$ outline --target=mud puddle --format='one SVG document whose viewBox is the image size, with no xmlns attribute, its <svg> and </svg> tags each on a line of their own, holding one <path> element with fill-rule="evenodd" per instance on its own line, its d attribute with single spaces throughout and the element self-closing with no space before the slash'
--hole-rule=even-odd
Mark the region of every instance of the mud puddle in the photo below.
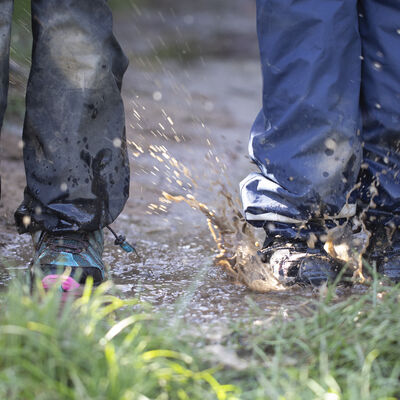
<svg viewBox="0 0 400 400">
<path fill-rule="evenodd" d="M 126 298 L 137 297 L 153 306 L 171 321 L 182 320 L 197 324 L 209 323 L 222 324 L 237 320 L 253 320 L 261 312 L 267 317 L 279 315 L 288 316 L 291 311 L 315 295 L 310 289 L 296 288 L 282 292 L 254 293 L 241 284 L 234 283 L 222 269 L 212 264 L 215 255 L 214 244 L 209 239 L 209 233 L 205 230 L 198 235 L 204 240 L 200 242 L 182 238 L 178 233 L 172 236 L 167 233 L 163 236 L 158 235 L 153 239 L 142 240 L 136 245 L 141 259 L 136 260 L 113 245 L 111 236 L 107 236 L 104 259 L 109 269 L 109 276 L 115 285 L 119 295 Z M 31 255 L 30 243 L 26 236 L 17 236 L 13 245 L 9 244 L 2 248 L 2 262 L 0 268 L 0 289 L 6 288 L 13 279 L 28 282 L 28 265 Z"/>
</svg>

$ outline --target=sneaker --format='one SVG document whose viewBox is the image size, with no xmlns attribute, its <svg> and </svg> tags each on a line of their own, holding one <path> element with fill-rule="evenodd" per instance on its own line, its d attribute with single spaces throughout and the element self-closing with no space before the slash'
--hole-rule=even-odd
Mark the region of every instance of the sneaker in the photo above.
<svg viewBox="0 0 400 400">
<path fill-rule="evenodd" d="M 315 254 L 310 253 L 305 257 L 303 257 L 300 263 L 297 277 L 297 281 L 303 283 L 315 286 L 320 286 L 324 283 L 334 282 L 341 268 L 341 265 L 324 251 L 319 249 Z"/>
<path fill-rule="evenodd" d="M 86 280 L 88 276 L 92 276 L 94 285 L 98 285 L 105 280 L 105 268 L 102 260 L 103 246 L 103 233 L 101 229 L 93 232 L 53 233 L 42 231 L 35 232 L 32 236 L 35 253 L 31 266 L 31 272 L 32 276 L 39 275 L 42 279 L 43 288 L 48 289 L 58 283 L 62 291 L 66 292 L 73 291 L 77 291 Z"/>
<path fill-rule="evenodd" d="M 305 243 L 299 242 L 289 242 L 281 239 L 272 241 L 267 239 L 260 253 L 262 261 L 268 263 L 272 269 L 272 272 L 279 282 L 287 286 L 297 283 L 309 284 L 315 286 L 319 286 L 324 283 L 334 281 L 341 267 L 339 263 L 331 257 L 321 248 L 317 247 L 313 249 L 309 248 Z"/>
</svg>

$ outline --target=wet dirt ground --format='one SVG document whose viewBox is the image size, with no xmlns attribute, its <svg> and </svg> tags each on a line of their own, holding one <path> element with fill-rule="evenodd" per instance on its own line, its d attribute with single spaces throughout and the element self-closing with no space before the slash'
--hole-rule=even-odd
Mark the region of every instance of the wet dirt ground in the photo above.
<svg viewBox="0 0 400 400">
<path fill-rule="evenodd" d="M 130 66 L 125 76 L 123 92 L 126 111 L 127 133 L 131 163 L 131 195 L 123 213 L 113 225 L 114 229 L 126 235 L 128 240 L 135 243 L 140 259 L 125 254 L 114 245 L 111 235 L 106 235 L 105 260 L 110 270 L 110 276 L 124 297 L 138 296 L 169 315 L 201 323 L 249 319 L 256 307 L 267 317 L 286 313 L 311 296 L 311 291 L 304 289 L 258 294 L 233 281 L 222 268 L 213 265 L 216 248 L 203 215 L 183 203 L 175 204 L 159 203 L 163 190 L 173 195 L 191 194 L 214 210 L 221 205 L 220 180 L 234 197 L 238 195 L 238 184 L 252 169 L 247 152 L 248 131 L 261 104 L 261 80 L 255 26 L 255 3 L 251 0 L 212 0 L 199 2 L 167 1 L 152 3 L 151 7 L 137 5 L 115 12 L 115 33 L 130 60 Z M 0 287 L 6 287 L 12 278 L 24 279 L 27 275 L 27 266 L 31 256 L 30 237 L 17 235 L 13 223 L 13 212 L 23 197 L 24 173 L 20 147 L 21 123 L 6 121 L 2 134 L 2 196 L 0 210 Z"/>
</svg>

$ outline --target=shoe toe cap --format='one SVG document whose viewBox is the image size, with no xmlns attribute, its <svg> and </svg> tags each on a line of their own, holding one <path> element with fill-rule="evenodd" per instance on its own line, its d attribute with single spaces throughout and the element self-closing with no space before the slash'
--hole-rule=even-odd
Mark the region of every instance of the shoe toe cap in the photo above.
<svg viewBox="0 0 400 400">
<path fill-rule="evenodd" d="M 314 286 L 319 286 L 326 282 L 329 282 L 335 280 L 337 273 L 337 267 L 331 262 L 327 260 L 316 257 L 308 257 L 303 259 L 300 265 L 298 275 L 298 280 L 301 282 L 310 284 Z"/>
</svg>

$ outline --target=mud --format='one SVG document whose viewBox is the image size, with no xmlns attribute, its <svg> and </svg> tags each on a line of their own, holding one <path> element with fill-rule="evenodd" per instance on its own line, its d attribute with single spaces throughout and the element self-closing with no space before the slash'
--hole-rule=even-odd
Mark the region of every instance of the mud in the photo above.
<svg viewBox="0 0 400 400">
<path fill-rule="evenodd" d="M 173 196 L 192 196 L 212 210 L 222 210 L 227 192 L 237 204 L 239 181 L 252 170 L 247 153 L 248 132 L 261 103 L 261 78 L 255 28 L 255 3 L 251 0 L 208 0 L 196 5 L 184 1 L 162 2 L 149 8 L 137 5 L 115 14 L 115 32 L 131 62 L 123 86 L 131 167 L 131 195 L 123 213 L 113 225 L 114 229 L 126 235 L 129 241 L 135 243 L 140 259 L 125 254 L 114 245 L 111 235 L 106 238 L 105 260 L 110 270 L 110 276 L 124 296 L 137 296 L 170 315 L 200 322 L 219 322 L 233 319 L 246 319 L 258 313 L 257 308 L 267 315 L 286 314 L 315 294 L 309 289 L 292 289 L 287 291 L 256 294 L 234 280 L 223 265 L 215 265 L 214 258 L 219 252 L 204 215 L 185 203 L 163 203 L 163 192 Z M 12 278 L 25 279 L 31 254 L 30 237 L 17 235 L 13 222 L 13 212 L 23 197 L 24 177 L 20 140 L 22 121 L 6 120 L 2 135 L 2 196 L 0 210 L 0 288 L 6 286 Z"/>
</svg>

